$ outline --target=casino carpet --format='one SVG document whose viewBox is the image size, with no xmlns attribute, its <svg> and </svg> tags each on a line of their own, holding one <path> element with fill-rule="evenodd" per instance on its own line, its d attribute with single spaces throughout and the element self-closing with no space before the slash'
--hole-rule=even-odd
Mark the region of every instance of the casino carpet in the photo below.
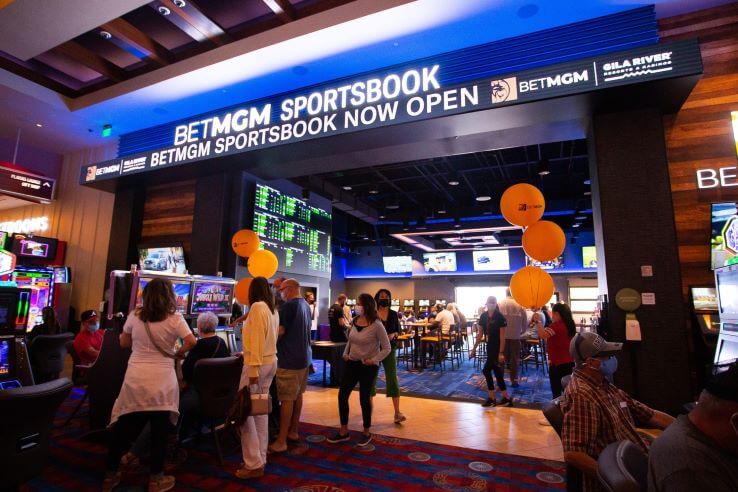
<svg viewBox="0 0 738 492">
<path fill-rule="evenodd" d="M 334 492 L 368 490 L 376 491 L 421 490 L 470 491 L 565 490 L 564 463 L 375 435 L 373 442 L 362 450 L 351 443 L 329 444 L 325 438 L 335 429 L 309 424 L 302 424 L 302 442 L 292 447 L 287 453 L 269 458 L 266 475 L 259 480 L 243 481 L 233 475 L 240 462 L 237 452 L 228 453 L 224 467 L 220 467 L 207 435 L 197 447 L 186 447 L 187 459 L 169 469 L 177 478 L 177 490 L 218 490 L 224 492 L 239 490 L 269 490 Z M 100 490 L 106 447 L 83 439 L 85 417 L 76 418 L 66 428 L 62 424 L 82 393 L 76 389 L 59 411 L 52 434 L 51 453 L 44 474 L 20 489 L 25 491 L 86 490 Z M 124 473 L 124 481 L 115 490 L 122 491 L 142 490 L 147 480 L 145 468 Z M 354 444 L 359 434 L 354 433 Z"/>
<path fill-rule="evenodd" d="M 421 372 L 407 370 L 403 361 L 398 368 L 398 376 L 402 394 L 409 396 L 479 402 L 487 398 L 487 387 L 485 379 L 473 361 L 466 360 L 452 371 L 447 361 L 445 371 L 427 369 Z M 532 364 L 526 369 L 522 370 L 518 388 L 511 388 L 508 373 L 506 373 L 506 382 L 515 406 L 526 408 L 541 409 L 552 397 L 548 375 L 543 373 L 542 368 L 537 369 Z M 322 385 L 323 373 L 323 362 L 317 359 L 313 364 L 316 372 L 309 377 L 309 384 L 314 385 Z M 380 369 L 377 384 L 378 391 L 382 391 L 386 388 L 384 370 Z M 330 364 L 326 362 L 326 370 L 330 372 Z"/>
</svg>

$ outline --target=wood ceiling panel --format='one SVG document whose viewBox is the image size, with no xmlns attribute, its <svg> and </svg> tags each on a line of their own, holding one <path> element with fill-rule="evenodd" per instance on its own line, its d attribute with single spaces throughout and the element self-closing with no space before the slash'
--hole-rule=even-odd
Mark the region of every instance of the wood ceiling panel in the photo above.
<svg viewBox="0 0 738 492">
<path fill-rule="evenodd" d="M 47 52 L 35 57 L 34 60 L 37 60 L 63 73 L 72 78 L 84 83 L 92 82 L 103 77 L 100 73 L 80 64 L 74 60 L 53 52 Z"/>
<path fill-rule="evenodd" d="M 254 21 L 264 16 L 272 16 L 273 13 L 262 0 L 199 0 L 198 5 L 204 13 L 225 29 L 231 29 L 245 23 Z"/>
<path fill-rule="evenodd" d="M 188 46 L 194 45 L 195 41 L 181 30 L 168 21 L 160 14 L 147 6 L 145 6 L 121 17 L 126 21 L 134 26 L 165 48 L 170 51 L 178 51 Z"/>
</svg>

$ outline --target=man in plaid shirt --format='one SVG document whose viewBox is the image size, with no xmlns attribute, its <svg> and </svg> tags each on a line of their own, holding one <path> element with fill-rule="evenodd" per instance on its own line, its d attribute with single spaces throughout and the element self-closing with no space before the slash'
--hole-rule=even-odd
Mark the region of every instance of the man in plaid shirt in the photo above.
<svg viewBox="0 0 738 492">
<path fill-rule="evenodd" d="M 607 342 L 596 333 L 579 333 L 571 340 L 570 351 L 577 365 L 561 401 L 561 407 L 564 417 L 561 435 L 565 461 L 583 473 L 583 491 L 601 490 L 596 472 L 598 455 L 608 444 L 626 439 L 634 443 L 647 453 L 649 444 L 636 431 L 636 423 L 664 429 L 674 421 L 673 417 L 650 408 L 632 398 L 628 394 L 612 385 L 608 379 L 617 369 L 617 360 L 613 354 L 621 350 L 623 344 Z"/>
</svg>

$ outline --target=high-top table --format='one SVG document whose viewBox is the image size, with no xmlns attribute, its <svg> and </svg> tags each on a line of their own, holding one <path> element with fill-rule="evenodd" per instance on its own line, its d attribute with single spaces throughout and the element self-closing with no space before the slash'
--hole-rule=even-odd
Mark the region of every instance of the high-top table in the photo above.
<svg viewBox="0 0 738 492">
<path fill-rule="evenodd" d="M 331 386 L 335 386 L 339 385 L 343 375 L 344 366 L 344 362 L 342 358 L 347 342 L 318 341 L 311 342 L 312 356 L 313 360 L 323 360 L 323 385 L 326 386 L 326 362 L 329 362 L 331 367 L 330 372 L 330 382 Z"/>
</svg>

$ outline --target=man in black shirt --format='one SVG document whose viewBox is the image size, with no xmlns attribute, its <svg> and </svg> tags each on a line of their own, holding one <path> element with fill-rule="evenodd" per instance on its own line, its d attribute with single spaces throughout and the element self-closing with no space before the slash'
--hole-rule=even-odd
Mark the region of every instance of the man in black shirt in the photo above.
<svg viewBox="0 0 738 492">
<path fill-rule="evenodd" d="M 344 312 L 344 308 L 347 297 L 345 294 L 340 294 L 337 299 L 335 304 L 333 304 L 329 310 L 330 336 L 330 340 L 333 342 L 347 342 L 346 330 L 348 327 L 348 321 L 345 317 Z"/>
</svg>

